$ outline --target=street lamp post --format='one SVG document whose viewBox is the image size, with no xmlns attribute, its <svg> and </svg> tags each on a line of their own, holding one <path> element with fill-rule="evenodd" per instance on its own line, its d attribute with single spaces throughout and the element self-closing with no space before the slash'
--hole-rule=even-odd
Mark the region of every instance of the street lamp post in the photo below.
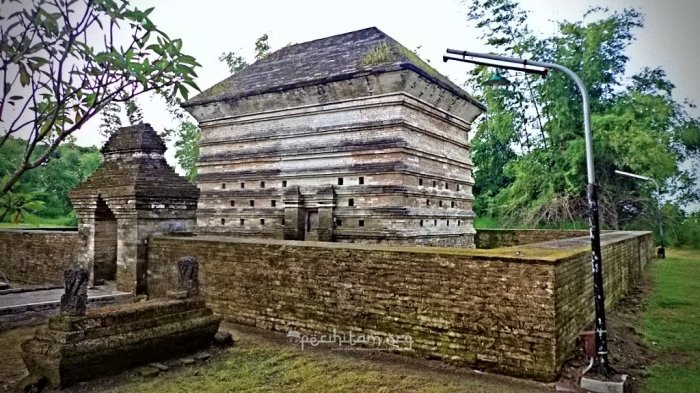
<svg viewBox="0 0 700 393">
<path fill-rule="evenodd" d="M 654 179 L 649 177 L 631 173 L 617 170 L 613 171 L 618 175 L 626 176 L 642 180 L 651 181 L 655 185 L 657 192 L 657 219 L 659 227 L 660 242 L 660 246 L 656 255 L 663 260 L 665 257 L 664 233 L 663 230 L 663 219 L 661 207 L 661 201 L 660 188 L 658 183 Z"/>
<path fill-rule="evenodd" d="M 570 78 L 577 86 L 582 97 L 587 177 L 588 182 L 587 189 L 591 245 L 591 261 L 595 310 L 596 341 L 597 353 L 597 367 L 601 374 L 608 375 L 611 371 L 608 358 L 607 335 L 605 312 L 605 301 L 603 285 L 602 256 L 601 249 L 597 189 L 595 178 L 592 135 L 591 131 L 590 108 L 588 92 L 583 82 L 576 73 L 565 67 L 558 64 L 480 53 L 451 49 L 447 49 L 447 53 L 443 57 L 443 61 L 453 60 L 542 75 L 546 75 L 550 69 L 558 70 Z"/>
</svg>

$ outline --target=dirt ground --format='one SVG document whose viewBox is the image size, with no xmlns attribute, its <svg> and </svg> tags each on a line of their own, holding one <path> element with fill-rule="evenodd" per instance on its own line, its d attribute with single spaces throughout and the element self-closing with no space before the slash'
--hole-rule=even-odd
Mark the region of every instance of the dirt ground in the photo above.
<svg viewBox="0 0 700 393">
<path fill-rule="evenodd" d="M 647 367 L 655 361 L 654 356 L 645 343 L 641 334 L 642 316 L 645 306 L 653 287 L 653 281 L 648 268 L 641 281 L 634 287 L 627 294 L 613 309 L 608 311 L 606 316 L 608 332 L 609 359 L 614 372 L 629 375 L 628 385 L 625 386 L 627 392 L 636 393 L 641 391 L 641 385 L 647 373 Z M 586 364 L 584 355 L 582 350 L 576 350 L 563 367 L 561 380 L 571 382 L 580 380 L 582 370 Z"/>
<path fill-rule="evenodd" d="M 20 346 L 21 343 L 31 338 L 36 328 L 34 327 L 23 327 L 0 333 L 0 355 L 2 358 L 0 361 L 0 392 L 7 392 L 14 391 L 15 384 L 25 376 L 27 372 L 21 357 Z"/>
</svg>

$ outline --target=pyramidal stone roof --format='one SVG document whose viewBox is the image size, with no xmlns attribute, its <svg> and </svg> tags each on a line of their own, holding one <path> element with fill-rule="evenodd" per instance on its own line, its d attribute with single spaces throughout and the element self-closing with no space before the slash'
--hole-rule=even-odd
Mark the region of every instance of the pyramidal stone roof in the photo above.
<svg viewBox="0 0 700 393">
<path fill-rule="evenodd" d="M 447 90 L 485 110 L 483 105 L 475 100 L 465 91 L 422 60 L 414 53 L 375 27 L 364 29 L 288 46 L 271 53 L 240 71 L 199 94 L 182 106 L 188 107 L 266 93 L 283 91 L 299 87 L 348 79 L 365 74 L 380 73 L 401 70 L 411 70 Z"/>
<path fill-rule="evenodd" d="M 148 153 L 164 153 L 166 150 L 166 146 L 161 138 L 157 134 L 150 124 L 143 124 L 139 124 L 120 128 L 118 131 L 113 133 L 101 149 L 102 154 L 139 152 Z"/>
<path fill-rule="evenodd" d="M 87 180 L 80 184 L 71 191 L 71 197 L 74 201 L 81 198 L 92 198 L 96 195 L 101 195 L 106 198 L 131 196 L 153 198 L 197 199 L 200 193 L 197 187 L 175 172 L 167 163 L 163 155 L 166 149 L 164 142 L 150 125 L 142 123 L 132 126 L 120 128 L 112 134 L 101 150 L 104 157 L 102 164 Z"/>
</svg>

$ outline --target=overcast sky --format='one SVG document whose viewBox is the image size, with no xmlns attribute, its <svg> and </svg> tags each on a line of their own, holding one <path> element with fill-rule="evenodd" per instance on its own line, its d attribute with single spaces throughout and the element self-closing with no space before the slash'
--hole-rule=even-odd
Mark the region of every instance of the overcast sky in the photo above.
<svg viewBox="0 0 700 393">
<path fill-rule="evenodd" d="M 334 1 L 289 1 L 159 0 L 134 0 L 134 4 L 144 8 L 155 7 L 152 18 L 159 27 L 173 37 L 183 38 L 184 44 L 183 51 L 196 57 L 203 67 L 198 70 L 198 85 L 204 89 L 228 76 L 227 67 L 217 59 L 223 51 L 238 50 L 249 59 L 253 59 L 253 47 L 255 39 L 263 34 L 269 34 L 272 51 L 290 43 L 297 43 L 372 26 L 377 27 L 412 50 L 420 45 L 419 54 L 441 72 L 460 84 L 464 81 L 465 70 L 471 65 L 456 62 L 442 63 L 441 57 L 447 47 L 475 50 L 488 50 L 477 37 L 481 34 L 466 22 L 466 4 L 459 0 L 401 1 L 372 0 Z M 664 66 L 671 80 L 677 85 L 676 98 L 700 101 L 700 78 L 696 77 L 696 62 L 700 57 L 700 46 L 695 42 L 700 35 L 700 25 L 696 22 L 700 14 L 700 1 L 686 0 L 620 0 L 595 2 L 588 0 L 521 0 L 522 6 L 531 12 L 530 27 L 547 35 L 556 32 L 554 20 L 578 20 L 590 5 L 603 5 L 612 9 L 637 8 L 645 14 L 645 28 L 636 32 L 637 39 L 627 51 L 631 60 L 628 72 L 633 73 L 645 66 Z M 141 98 L 146 120 L 157 129 L 174 125 L 159 100 Z M 95 131 L 99 121 L 94 120 L 76 135 L 81 145 L 100 145 L 103 141 Z"/>
<path fill-rule="evenodd" d="M 133 0 L 132 3 L 144 8 L 155 7 L 152 18 L 157 25 L 171 36 L 184 39 L 183 52 L 193 55 L 203 66 L 198 71 L 198 84 L 203 90 L 228 76 L 227 67 L 217 59 L 225 51 L 239 51 L 248 59 L 253 59 L 254 40 L 263 34 L 269 34 L 272 51 L 291 43 L 297 43 L 372 26 L 377 27 L 410 49 L 420 47 L 419 54 L 438 70 L 459 84 L 463 83 L 466 71 L 471 65 L 455 62 L 443 63 L 441 59 L 446 47 L 482 51 L 489 50 L 477 39 L 481 33 L 468 24 L 466 18 L 466 4 L 458 0 L 403 1 L 384 0 L 320 1 L 306 0 L 289 1 L 159 0 Z M 628 74 L 633 74 L 645 66 L 662 66 L 676 85 L 675 97 L 680 100 L 687 98 L 700 104 L 700 79 L 695 65 L 700 58 L 700 46 L 696 43 L 700 34 L 700 0 L 615 0 L 601 1 L 579 0 L 521 0 L 521 5 L 531 13 L 529 23 L 532 29 L 548 35 L 556 32 L 555 20 L 579 20 L 588 8 L 595 5 L 606 6 L 613 10 L 635 8 L 645 13 L 645 28 L 635 32 L 636 40 L 627 51 L 630 58 Z M 175 125 L 160 101 L 152 98 L 140 98 L 140 102 L 144 109 L 145 121 L 150 123 L 158 130 Z M 104 142 L 96 131 L 100 119 L 92 121 L 76 135 L 81 145 L 100 145 Z M 171 148 L 167 158 L 173 164 Z"/>
</svg>

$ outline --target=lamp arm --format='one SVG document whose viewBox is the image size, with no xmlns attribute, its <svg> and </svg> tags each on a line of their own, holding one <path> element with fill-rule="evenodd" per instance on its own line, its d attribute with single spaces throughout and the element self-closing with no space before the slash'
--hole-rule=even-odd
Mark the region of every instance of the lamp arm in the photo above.
<svg viewBox="0 0 700 393">
<path fill-rule="evenodd" d="M 584 131 L 586 150 L 586 160 L 588 184 L 591 185 L 595 184 L 595 177 L 592 136 L 590 114 L 590 102 L 588 92 L 583 82 L 578 75 L 568 68 L 558 64 L 518 58 L 514 58 L 486 53 L 480 53 L 461 50 L 447 49 L 447 54 L 459 55 L 465 57 L 472 57 L 493 60 L 507 63 L 520 65 L 524 67 L 530 66 L 541 67 L 547 69 L 554 69 L 563 73 L 571 79 L 577 86 L 581 94 L 583 103 Z M 472 63 L 477 61 L 468 60 Z M 532 73 L 537 71 L 530 70 Z"/>
</svg>

